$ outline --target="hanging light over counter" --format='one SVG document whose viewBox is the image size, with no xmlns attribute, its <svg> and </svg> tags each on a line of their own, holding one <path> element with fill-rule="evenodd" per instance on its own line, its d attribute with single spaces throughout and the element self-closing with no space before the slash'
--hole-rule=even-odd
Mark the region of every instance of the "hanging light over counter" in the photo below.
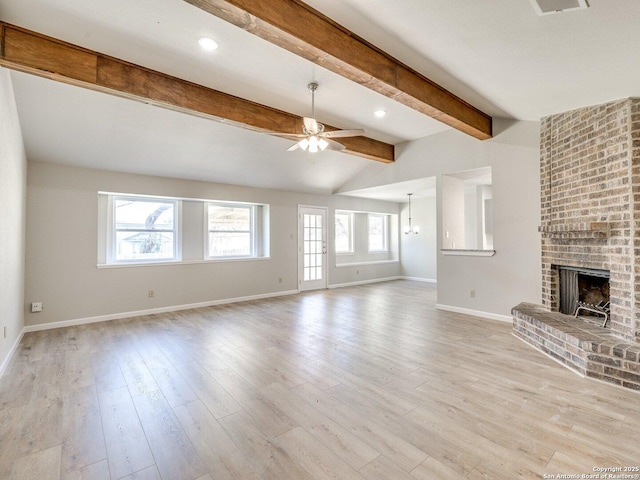
<svg viewBox="0 0 640 480">
<path fill-rule="evenodd" d="M 411 206 L 411 198 L 413 194 L 412 193 L 408 193 L 409 202 L 409 211 L 408 224 L 409 225 L 405 226 L 404 232 L 406 235 L 413 234 L 418 234 L 420 229 L 416 226 L 412 226 Z"/>
</svg>

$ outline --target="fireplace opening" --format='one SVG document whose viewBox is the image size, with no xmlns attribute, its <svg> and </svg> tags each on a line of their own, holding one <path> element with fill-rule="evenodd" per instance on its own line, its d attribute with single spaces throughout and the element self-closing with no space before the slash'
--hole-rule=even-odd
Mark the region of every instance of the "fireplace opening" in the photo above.
<svg viewBox="0 0 640 480">
<path fill-rule="evenodd" d="M 606 270 L 591 269 L 560 266 L 558 270 L 559 276 L 559 311 L 568 315 L 579 316 L 591 321 L 607 327 L 609 315 L 610 289 L 609 281 L 610 273 Z"/>
</svg>

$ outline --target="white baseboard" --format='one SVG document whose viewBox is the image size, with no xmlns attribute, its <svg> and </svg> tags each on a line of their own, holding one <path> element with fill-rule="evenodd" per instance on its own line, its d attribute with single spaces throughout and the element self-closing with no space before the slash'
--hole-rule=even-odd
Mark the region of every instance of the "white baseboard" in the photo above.
<svg viewBox="0 0 640 480">
<path fill-rule="evenodd" d="M 399 276 L 393 276 L 395 277 L 377 278 L 373 279 L 350 282 L 338 284 L 333 284 L 328 286 L 329 289 L 341 288 L 346 287 L 374 283 L 390 281 L 402 279 L 404 278 Z"/>
<path fill-rule="evenodd" d="M 0 365 L 0 378 L 3 376 L 17 349 L 22 339 L 25 332 L 24 327 L 23 329 L 8 352 L 6 356 Z"/>
<path fill-rule="evenodd" d="M 190 304 L 177 305 L 143 310 L 126 312 L 82 318 L 42 324 L 26 326 L 23 332 L 31 332 L 59 328 L 114 320 L 154 314 L 171 312 L 190 309 L 233 303 L 276 297 L 297 294 L 297 290 L 285 291 L 263 294 L 210 301 Z"/>
<path fill-rule="evenodd" d="M 436 304 L 436 308 L 440 310 L 448 311 L 458 313 L 485 318 L 498 321 L 512 323 L 513 319 L 511 316 L 507 316 L 488 312 L 480 311 L 458 307 L 440 304 Z"/>
<path fill-rule="evenodd" d="M 406 280 L 422 282 L 427 283 L 437 284 L 437 279 L 425 278 L 421 277 L 401 276 L 403 277 L 399 277 L 399 278 Z"/>
</svg>

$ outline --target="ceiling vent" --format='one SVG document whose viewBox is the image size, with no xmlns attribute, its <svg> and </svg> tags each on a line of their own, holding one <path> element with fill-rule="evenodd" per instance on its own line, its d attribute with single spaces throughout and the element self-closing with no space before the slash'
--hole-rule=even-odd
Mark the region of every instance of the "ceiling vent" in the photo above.
<svg viewBox="0 0 640 480">
<path fill-rule="evenodd" d="M 585 9 L 589 7 L 587 0 L 530 0 L 534 8 L 539 16 L 581 9 Z"/>
</svg>

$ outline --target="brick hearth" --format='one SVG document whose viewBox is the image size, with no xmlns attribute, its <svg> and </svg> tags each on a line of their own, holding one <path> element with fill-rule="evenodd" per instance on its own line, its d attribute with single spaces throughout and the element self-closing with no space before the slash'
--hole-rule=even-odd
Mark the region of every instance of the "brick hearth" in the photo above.
<svg viewBox="0 0 640 480">
<path fill-rule="evenodd" d="M 581 375 L 598 379 L 624 387 L 640 391 L 640 345 L 623 342 L 609 330 L 572 316 L 546 310 L 543 306 L 527 303 L 522 303 L 512 310 L 514 335 L 550 356 Z"/>
</svg>

